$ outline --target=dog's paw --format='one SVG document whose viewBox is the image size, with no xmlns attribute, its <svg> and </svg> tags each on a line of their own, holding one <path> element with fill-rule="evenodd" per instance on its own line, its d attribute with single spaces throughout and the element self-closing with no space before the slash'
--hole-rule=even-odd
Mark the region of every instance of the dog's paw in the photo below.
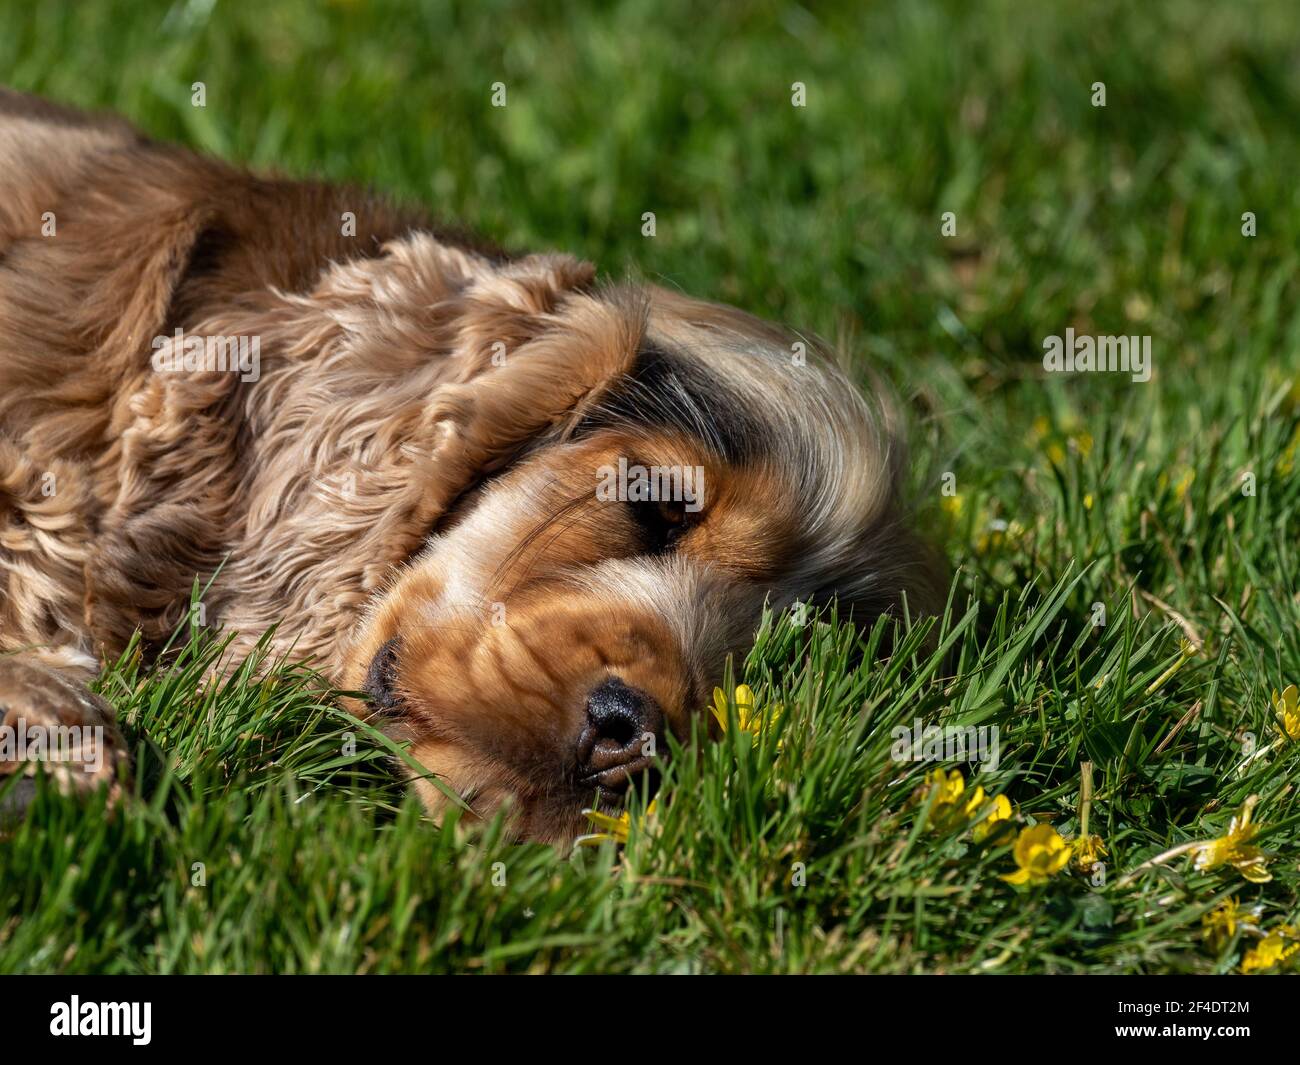
<svg viewBox="0 0 1300 1065">
<path fill-rule="evenodd" d="M 21 656 L 0 658 L 0 784 L 7 784 L 14 775 L 27 778 L 2 790 L 0 820 L 10 820 L 22 813 L 35 796 L 35 774 L 46 771 L 64 794 L 87 794 L 102 786 L 108 789 L 110 803 L 119 799 L 123 769 L 128 762 L 125 745 L 117 728 L 113 707 L 78 681 L 50 666 Z"/>
</svg>

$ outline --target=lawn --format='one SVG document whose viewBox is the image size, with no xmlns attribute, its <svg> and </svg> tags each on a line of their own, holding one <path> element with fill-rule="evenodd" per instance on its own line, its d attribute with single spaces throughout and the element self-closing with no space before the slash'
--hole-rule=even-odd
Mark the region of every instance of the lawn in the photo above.
<svg viewBox="0 0 1300 1065">
<path fill-rule="evenodd" d="M 771 617 L 735 677 L 784 710 L 757 739 L 735 728 L 696 758 L 671 759 L 653 814 L 635 801 L 629 841 L 564 853 L 449 824 L 434 828 L 395 779 L 384 744 L 345 717 L 307 665 L 250 661 L 217 688 L 199 681 L 222 647 L 219 633 L 182 631 L 166 668 L 147 674 L 130 653 L 100 680 L 137 749 L 136 797 L 111 816 L 48 791 L 0 849 L 0 972 L 1231 972 L 1267 959 L 1256 948 L 1300 918 L 1300 745 L 1279 731 L 1270 693 L 1299 682 L 1300 360 L 1300 15 L 1293 2 L 936 2 L 707 5 L 647 0 L 607 5 L 152 2 L 1 4 L 0 8 L 0 71 L 10 86 L 127 115 L 153 134 L 261 168 L 371 184 L 518 248 L 570 250 L 610 275 L 654 279 L 828 336 L 856 369 L 888 379 L 910 413 L 918 520 L 955 563 L 950 609 L 932 630 L 860 633 L 824 618 Z M 973 824 L 922 763 L 892 759 L 896 726 L 924 723 L 998 727 L 998 765 L 939 764 L 1012 809 L 1001 831 Z M 1071 328 L 1079 335 L 1151 337 L 1151 380 L 1120 373 L 1045 373 L 1044 341 Z M 1011 884 L 1018 832 L 1040 824 L 1077 841 L 1087 825 L 1106 853 L 1025 884 Z M 1184 844 L 1221 838 L 1252 795 L 1258 845 L 1268 882 L 1244 860 L 1198 869 Z M 1205 916 L 1230 899 L 1241 906 L 1236 924 Z"/>
</svg>

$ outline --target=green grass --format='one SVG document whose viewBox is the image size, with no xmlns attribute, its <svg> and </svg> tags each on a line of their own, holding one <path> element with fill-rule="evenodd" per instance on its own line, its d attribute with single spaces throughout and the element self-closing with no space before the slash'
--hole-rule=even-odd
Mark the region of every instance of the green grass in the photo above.
<svg viewBox="0 0 1300 1065">
<path fill-rule="evenodd" d="M 370 183 L 518 247 L 563 249 L 594 259 L 608 275 L 656 278 L 832 337 L 856 366 L 881 369 L 912 408 L 921 521 L 960 566 L 937 654 L 914 632 L 886 659 L 877 633 L 775 618 L 738 674 L 787 711 L 759 745 L 738 736 L 671 763 L 656 811 L 621 852 L 608 845 L 572 855 L 426 822 L 389 772 L 385 746 L 344 717 L 307 667 L 254 662 L 217 690 L 197 680 L 220 646 L 208 633 L 183 633 L 178 660 L 151 676 L 128 654 L 101 682 L 138 747 L 137 798 L 111 816 L 48 792 L 0 851 L 0 971 L 522 971 L 1215 972 L 1238 969 L 1248 931 L 1214 952 L 1201 938 L 1201 914 L 1226 896 L 1258 908 L 1261 927 L 1297 920 L 1300 744 L 1280 743 L 1242 767 L 1249 740 L 1275 741 L 1269 691 L 1300 680 L 1300 592 L 1296 581 L 1300 422 L 1300 137 L 1300 16 L 1290 2 L 748 4 L 711 17 L 698 3 L 564 4 L 547 16 L 520 4 L 20 4 L 0 4 L 0 66 L 10 84 L 82 105 L 117 108 L 155 134 L 265 168 Z M 1079 833 L 1083 762 L 1094 766 L 1089 826 L 1109 848 L 1104 886 L 1064 871 L 1042 887 L 1012 888 L 1010 846 L 929 828 L 914 795 L 927 767 L 890 761 L 891 727 L 914 719 L 1000 727 L 1001 764 L 970 781 L 1012 800 L 1021 819 Z M 1154 380 L 1042 374 L 1042 339 L 1065 331 L 1153 336 Z M 1254 886 L 1229 867 L 1197 873 L 1182 856 L 1125 878 L 1167 848 L 1218 835 L 1250 794 L 1274 879 Z M 1205 650 L 1156 687 L 1188 627 Z M 206 82 L 208 107 L 190 107 L 190 84 Z M 488 106 L 495 81 L 507 84 L 508 107 Z M 807 84 L 808 107 L 791 107 L 793 81 Z M 657 237 L 640 236 L 645 210 L 657 212 Z M 940 236 L 942 212 L 956 212 L 957 236 Z M 1094 81 L 1106 82 L 1107 107 L 1090 106 Z M 1242 212 L 1257 214 L 1258 236 L 1241 235 Z M 955 474 L 957 502 L 942 496 L 943 473 Z"/>
</svg>

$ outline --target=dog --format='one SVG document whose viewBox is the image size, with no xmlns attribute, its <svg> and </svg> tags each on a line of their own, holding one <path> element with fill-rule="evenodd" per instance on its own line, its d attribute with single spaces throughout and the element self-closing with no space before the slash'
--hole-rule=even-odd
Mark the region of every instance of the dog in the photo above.
<svg viewBox="0 0 1300 1065">
<path fill-rule="evenodd" d="M 664 736 L 688 737 L 727 665 L 750 648 L 763 610 L 832 603 L 853 622 L 937 607 L 942 575 L 903 503 L 905 451 L 892 406 L 855 388 L 821 344 L 724 306 L 649 284 L 597 282 L 593 266 L 563 254 L 514 255 L 349 187 L 262 177 L 145 137 L 128 124 L 6 91 L 0 97 L 0 704 L 7 727 L 78 728 L 99 769 L 44 759 L 66 785 L 120 789 L 130 770 L 111 707 L 87 685 L 136 633 L 153 653 L 186 618 L 197 579 L 207 622 L 233 632 L 236 658 L 273 626 L 272 651 L 310 659 L 345 692 L 347 707 L 410 746 L 414 784 L 435 819 L 455 795 L 473 818 L 505 814 L 519 838 L 561 842 L 581 831 L 583 806 L 616 803 L 664 751 Z M 30 777 L 42 759 L 0 754 L 0 771 Z"/>
</svg>

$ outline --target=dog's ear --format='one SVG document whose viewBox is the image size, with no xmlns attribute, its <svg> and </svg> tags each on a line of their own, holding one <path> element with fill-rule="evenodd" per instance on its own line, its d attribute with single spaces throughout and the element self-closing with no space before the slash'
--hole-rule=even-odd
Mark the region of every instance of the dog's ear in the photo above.
<svg viewBox="0 0 1300 1065">
<path fill-rule="evenodd" d="M 341 387 L 344 395 L 320 412 L 326 421 L 361 429 L 371 441 L 381 442 L 394 462 L 399 454 L 419 486 L 410 520 L 427 530 L 465 490 L 492 473 L 600 393 L 633 364 L 644 326 L 644 312 L 633 297 L 592 292 L 593 266 L 565 255 L 537 255 L 495 263 L 419 234 L 391 246 L 383 259 L 348 266 L 312 297 L 331 307 L 329 315 L 346 324 L 348 356 L 331 362 L 341 381 L 321 383 L 325 390 Z M 380 478 L 368 485 L 381 497 L 388 494 Z M 374 296 L 358 301 L 358 284 Z"/>
<path fill-rule="evenodd" d="M 643 328 L 643 313 L 632 301 L 589 294 L 591 266 L 559 255 L 526 258 L 473 286 L 461 304 L 458 335 L 452 346 L 455 374 L 435 391 L 427 414 L 435 426 L 434 455 L 445 485 L 438 505 L 445 505 L 469 484 L 499 468 L 522 447 L 575 416 L 575 412 L 596 399 L 634 363 Z"/>
<path fill-rule="evenodd" d="M 119 495 L 104 520 L 95 570 L 97 635 L 106 640 L 137 625 L 159 639 L 176 623 L 191 583 L 223 567 L 208 601 L 208 616 L 251 637 L 287 617 L 294 617 L 295 654 L 315 654 L 330 663 L 366 602 L 421 545 L 457 498 L 599 393 L 634 362 L 642 325 L 636 302 L 591 292 L 592 267 L 565 256 L 537 256 L 497 263 L 418 233 L 388 247 L 381 257 L 339 264 L 307 295 L 268 293 L 260 301 L 186 326 L 192 334 L 259 337 L 262 359 L 256 383 L 229 373 L 154 373 L 130 404 L 132 422 L 122 432 Z M 146 617 L 137 610 L 143 588 L 154 591 Z"/>
</svg>

